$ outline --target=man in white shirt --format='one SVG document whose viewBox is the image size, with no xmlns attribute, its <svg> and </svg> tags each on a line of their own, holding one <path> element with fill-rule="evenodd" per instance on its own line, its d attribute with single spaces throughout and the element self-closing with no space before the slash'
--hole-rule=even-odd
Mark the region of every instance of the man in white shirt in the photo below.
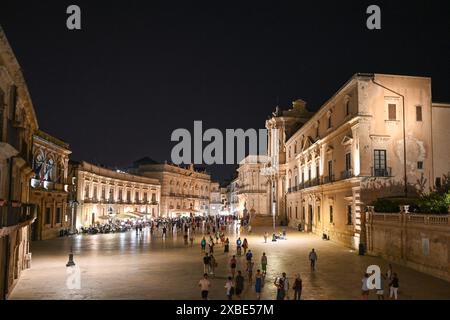
<svg viewBox="0 0 450 320">
<path fill-rule="evenodd" d="M 200 280 L 198 285 L 201 289 L 201 296 L 203 300 L 207 300 L 208 298 L 208 294 L 211 284 L 211 283 L 208 278 L 208 274 L 206 273 L 204 273 L 203 279 Z"/>
</svg>

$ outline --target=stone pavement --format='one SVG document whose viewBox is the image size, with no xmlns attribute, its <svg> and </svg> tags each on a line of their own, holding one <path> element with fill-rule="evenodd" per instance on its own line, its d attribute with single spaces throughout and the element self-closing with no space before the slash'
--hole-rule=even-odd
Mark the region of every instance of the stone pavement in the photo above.
<svg viewBox="0 0 450 320">
<path fill-rule="evenodd" d="M 32 243 L 33 260 L 31 269 L 25 271 L 12 293 L 9 299 L 168 299 L 187 300 L 200 298 L 198 283 L 203 273 L 202 255 L 199 243 L 201 239 L 200 235 L 196 235 L 194 247 L 184 247 L 182 236 L 173 235 L 164 240 L 158 235 L 151 237 L 148 229 L 142 236 L 136 236 L 135 231 L 115 234 L 81 235 Z M 287 240 L 264 243 L 262 233 L 267 230 L 270 234 L 271 228 L 255 228 L 251 235 L 241 233 L 241 239 L 246 237 L 254 254 L 255 270 L 260 267 L 260 257 L 263 251 L 268 257 L 268 269 L 261 299 L 275 299 L 276 291 L 273 281 L 282 272 L 286 272 L 292 287 L 295 273 L 300 273 L 303 280 L 303 299 L 360 299 L 361 278 L 368 265 L 377 264 L 386 272 L 388 262 L 380 258 L 359 255 L 354 251 L 329 241 L 323 241 L 317 236 L 288 229 Z M 394 264 L 394 271 L 398 273 L 400 281 L 399 299 L 450 299 L 450 283 Z M 234 228 L 230 228 L 229 236 L 232 244 L 229 254 L 224 254 L 221 245 L 216 246 L 215 254 L 218 264 L 210 293 L 210 299 L 226 299 L 224 285 L 229 271 L 228 262 L 235 249 L 235 239 Z M 81 272 L 81 289 L 68 289 L 66 283 L 68 277 L 65 266 L 71 245 L 74 251 L 74 259 Z M 316 272 L 311 272 L 308 259 L 308 252 L 314 247 L 319 255 Z M 254 288 L 247 285 L 243 295 L 244 299 L 255 299 Z M 238 260 L 238 270 L 245 270 L 245 259 L 242 255 Z M 371 293 L 370 298 L 375 299 L 375 294 Z"/>
</svg>

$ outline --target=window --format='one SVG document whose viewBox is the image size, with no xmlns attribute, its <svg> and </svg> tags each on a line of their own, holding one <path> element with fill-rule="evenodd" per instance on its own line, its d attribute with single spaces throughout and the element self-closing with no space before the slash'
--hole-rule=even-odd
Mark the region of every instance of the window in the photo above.
<svg viewBox="0 0 450 320">
<path fill-rule="evenodd" d="M 144 202 L 148 202 L 148 195 L 146 191 L 143 196 L 144 198 Z"/>
<path fill-rule="evenodd" d="M 418 161 L 417 164 L 417 168 L 418 170 L 422 170 L 423 168 L 423 162 L 422 161 Z"/>
<path fill-rule="evenodd" d="M 416 106 L 416 121 L 421 122 L 422 120 L 422 106 Z"/>
<path fill-rule="evenodd" d="M 127 192 L 127 199 L 126 199 L 129 203 L 131 200 L 131 192 L 129 189 Z"/>
<path fill-rule="evenodd" d="M 104 186 L 102 186 L 102 192 L 101 197 L 103 201 L 106 197 L 106 187 Z"/>
<path fill-rule="evenodd" d="M 84 196 L 85 198 L 89 198 L 89 186 L 87 183 L 85 186 Z"/>
<path fill-rule="evenodd" d="M 330 114 L 327 120 L 328 120 L 327 128 L 330 129 L 332 126 L 332 121 L 331 116 Z"/>
<path fill-rule="evenodd" d="M 321 207 L 319 206 L 317 206 L 317 220 L 320 224 L 321 219 L 321 215 L 320 211 Z"/>
<path fill-rule="evenodd" d="M 139 197 L 139 193 L 137 192 L 135 192 L 135 202 L 136 202 L 140 200 Z"/>
<path fill-rule="evenodd" d="M 157 199 L 156 201 L 156 193 L 152 193 L 152 202 L 155 203 L 156 203 Z"/>
<path fill-rule="evenodd" d="M 123 197 L 123 193 L 122 189 L 119 189 L 119 198 L 118 196 L 120 202 L 121 200 L 122 202 Z"/>
<path fill-rule="evenodd" d="M 349 205 L 347 207 L 347 223 L 348 225 L 352 225 L 353 223 L 353 218 L 352 207 L 353 206 Z"/>
<path fill-rule="evenodd" d="M 377 176 L 387 176 L 386 163 L 386 150 L 374 150 L 374 175 Z"/>
<path fill-rule="evenodd" d="M 294 187 L 297 187 L 298 185 L 298 179 L 297 175 L 295 175 L 294 180 Z"/>
<path fill-rule="evenodd" d="M 305 217 L 305 208 L 303 205 L 302 210 L 302 220 L 305 221 L 306 220 Z"/>
<path fill-rule="evenodd" d="M 396 120 L 396 104 L 388 104 L 388 119 L 391 120 Z"/>
<path fill-rule="evenodd" d="M 44 223 L 47 225 L 51 224 L 51 208 L 45 208 L 45 216 Z"/>
<path fill-rule="evenodd" d="M 308 180 L 311 181 L 311 166 L 308 166 Z"/>
<path fill-rule="evenodd" d="M 330 205 L 329 208 L 329 215 L 330 223 L 333 223 L 333 206 Z"/>
<path fill-rule="evenodd" d="M 319 179 L 320 176 L 319 165 L 316 165 L 316 179 Z"/>
<path fill-rule="evenodd" d="M 56 208 L 56 217 L 55 221 L 56 219 L 55 223 L 57 224 L 61 223 L 62 218 L 61 209 L 62 208 Z"/>
<path fill-rule="evenodd" d="M 97 186 L 94 186 L 94 190 L 93 197 L 95 199 L 97 199 Z"/>
<path fill-rule="evenodd" d="M 351 153 L 347 153 L 345 156 L 345 161 L 346 169 L 347 173 L 350 169 L 351 171 Z"/>
<path fill-rule="evenodd" d="M 317 125 L 316 132 L 316 138 L 319 138 L 319 125 Z"/>
<path fill-rule="evenodd" d="M 288 181 L 288 187 L 290 191 L 291 188 L 291 178 L 289 178 Z"/>
<path fill-rule="evenodd" d="M 291 156 L 291 147 L 289 147 L 288 152 L 288 157 L 290 160 Z"/>
<path fill-rule="evenodd" d="M 328 174 L 330 181 L 331 181 L 333 174 L 333 164 L 332 160 L 329 160 L 328 163 Z"/>
<path fill-rule="evenodd" d="M 348 101 L 350 100 L 346 101 L 345 108 L 346 115 L 347 117 L 350 113 L 350 101 Z"/>
<path fill-rule="evenodd" d="M 296 205 L 295 210 L 295 216 L 297 220 L 298 218 L 298 208 Z"/>
<path fill-rule="evenodd" d="M 295 143 L 294 146 L 294 155 L 298 154 L 297 153 L 297 143 Z"/>
</svg>

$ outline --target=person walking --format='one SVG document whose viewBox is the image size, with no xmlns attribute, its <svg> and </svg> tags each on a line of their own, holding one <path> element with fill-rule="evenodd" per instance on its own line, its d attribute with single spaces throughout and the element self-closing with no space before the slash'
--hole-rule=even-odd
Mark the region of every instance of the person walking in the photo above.
<svg viewBox="0 0 450 320">
<path fill-rule="evenodd" d="M 316 254 L 314 247 L 310 253 L 309 254 L 309 258 L 312 272 L 313 271 L 315 271 L 315 266 L 318 258 L 317 253 Z"/>
<path fill-rule="evenodd" d="M 369 292 L 368 283 L 369 274 L 367 273 L 365 273 L 364 276 L 361 281 L 362 283 L 362 287 L 361 292 L 362 296 L 362 300 L 368 300 L 369 296 Z"/>
<path fill-rule="evenodd" d="M 233 280 L 235 276 L 236 267 L 237 265 L 237 261 L 235 256 L 234 254 L 230 260 L 230 267 Z"/>
<path fill-rule="evenodd" d="M 296 274 L 296 277 L 292 288 L 294 292 L 294 300 L 301 300 L 302 288 L 302 280 L 300 276 L 300 274 Z"/>
<path fill-rule="evenodd" d="M 225 284 L 226 294 L 228 300 L 232 300 L 232 296 L 234 293 L 234 284 L 232 280 L 232 277 L 229 276 Z"/>
<path fill-rule="evenodd" d="M 241 237 L 239 237 L 236 242 L 237 250 L 237 255 L 240 256 L 241 254 L 241 248 L 242 242 L 240 238 Z"/>
<path fill-rule="evenodd" d="M 166 229 L 165 225 L 162 230 L 162 234 L 164 239 L 166 238 L 167 227 Z"/>
<path fill-rule="evenodd" d="M 206 240 L 204 236 L 201 241 L 201 251 L 204 252 L 205 252 L 206 246 Z"/>
<path fill-rule="evenodd" d="M 201 298 L 204 300 L 208 300 L 208 296 L 209 290 L 211 286 L 211 283 L 208 278 L 208 274 L 206 273 L 204 273 L 203 277 L 199 282 L 199 284 L 198 284 L 201 290 Z"/>
<path fill-rule="evenodd" d="M 262 285 L 263 277 L 259 269 L 258 269 L 255 276 L 255 287 L 256 299 L 259 300 L 260 300 L 261 295 Z"/>
<path fill-rule="evenodd" d="M 267 271 L 267 257 L 264 251 L 261 258 L 261 260 L 262 272 L 264 276 L 266 275 Z"/>
<path fill-rule="evenodd" d="M 252 284 L 253 278 L 252 279 L 253 271 L 254 263 L 250 260 L 248 261 L 247 262 L 247 270 L 249 283 Z"/>
<path fill-rule="evenodd" d="M 248 246 L 248 242 L 246 238 L 244 238 L 244 240 L 242 246 L 244 250 L 244 255 L 246 254 Z"/>
<path fill-rule="evenodd" d="M 380 287 L 378 288 L 376 288 L 376 293 L 378 301 L 379 300 L 384 300 L 384 288 L 386 279 L 386 275 L 382 274 L 381 273 L 380 282 Z"/>
<path fill-rule="evenodd" d="M 252 250 L 248 250 L 248 252 L 246 254 L 246 259 L 247 261 L 251 261 L 253 256 L 252 252 L 250 251 Z"/>
<path fill-rule="evenodd" d="M 264 242 L 267 243 L 268 236 L 268 232 L 266 231 L 264 234 Z"/>
<path fill-rule="evenodd" d="M 235 293 L 238 298 L 241 299 L 241 295 L 244 289 L 244 284 L 245 280 L 243 276 L 242 275 L 241 271 L 239 270 L 235 280 Z"/>
<path fill-rule="evenodd" d="M 212 275 L 214 276 L 215 274 L 215 269 L 217 266 L 218 265 L 216 260 L 214 256 L 212 255 L 214 254 L 210 254 L 210 270 Z"/>
<path fill-rule="evenodd" d="M 280 278 L 276 278 L 274 284 L 276 286 L 277 290 L 276 300 L 284 300 L 285 295 L 284 288 L 285 288 L 283 278 L 279 277 Z"/>
<path fill-rule="evenodd" d="M 230 242 L 228 238 L 227 237 L 224 243 L 225 243 L 224 249 L 224 253 L 228 253 L 229 251 L 229 244 Z"/>
<path fill-rule="evenodd" d="M 390 299 L 393 299 L 398 300 L 398 299 L 399 279 L 397 273 L 394 272 L 390 284 Z"/>
<path fill-rule="evenodd" d="M 210 258 L 208 254 L 207 252 L 203 258 L 204 269 L 204 273 L 208 273 L 209 271 L 210 262 Z"/>
<path fill-rule="evenodd" d="M 285 272 L 283 272 L 282 275 L 282 279 L 284 287 L 284 298 L 285 300 L 289 300 L 289 281 Z"/>
<path fill-rule="evenodd" d="M 214 253 L 214 242 L 210 242 L 209 245 L 209 253 L 212 254 Z"/>
</svg>

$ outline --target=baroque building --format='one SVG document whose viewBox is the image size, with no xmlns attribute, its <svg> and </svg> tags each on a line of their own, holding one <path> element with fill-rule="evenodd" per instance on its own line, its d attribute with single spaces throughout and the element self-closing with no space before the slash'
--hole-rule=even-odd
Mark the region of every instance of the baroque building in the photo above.
<svg viewBox="0 0 450 320">
<path fill-rule="evenodd" d="M 354 248 L 365 242 L 365 207 L 378 198 L 389 197 L 414 197 L 433 188 L 443 174 L 450 171 L 449 153 L 445 142 L 450 137 L 447 126 L 450 119 L 450 108 L 446 105 L 432 103 L 431 78 L 377 74 L 356 74 L 295 132 L 280 139 L 279 147 L 285 158 L 280 159 L 280 176 L 284 177 L 285 193 L 277 193 L 276 202 L 286 203 L 285 213 L 291 226 L 319 234 L 326 234 L 333 240 Z M 278 205 L 278 210 L 284 209 Z"/>
<path fill-rule="evenodd" d="M 8 297 L 23 270 L 29 267 L 30 256 L 29 244 L 31 225 L 36 217 L 35 206 L 30 203 L 30 180 L 34 174 L 32 168 L 32 137 L 38 128 L 38 124 L 33 105 L 20 67 L 2 29 L 0 28 L 0 300 Z"/>
<path fill-rule="evenodd" d="M 38 130 L 33 136 L 33 151 L 32 166 L 34 175 L 31 181 L 31 190 L 30 201 L 37 206 L 37 218 L 32 227 L 32 240 L 42 240 L 54 238 L 60 235 L 61 231 L 68 230 L 71 226 L 72 219 L 70 216 L 71 212 L 68 208 L 69 183 L 68 178 L 68 166 L 70 152 L 68 144 L 42 131 Z"/>
<path fill-rule="evenodd" d="M 72 181 L 71 189 L 72 195 L 70 201 L 74 216 L 73 225 L 77 228 L 84 227 L 104 222 L 113 217 L 122 219 L 133 218 L 160 217 L 161 186 L 158 180 L 146 177 L 129 174 L 122 171 L 109 169 L 91 164 L 83 161 L 79 162 L 70 161 L 70 177 Z"/>
<path fill-rule="evenodd" d="M 205 172 L 195 170 L 193 164 L 186 168 L 167 163 L 161 164 L 154 161 L 148 158 L 144 158 L 135 162 L 132 168 L 128 169 L 130 173 L 159 180 L 161 187 L 161 215 L 165 217 L 173 217 L 181 215 L 195 216 L 196 215 L 205 216 L 209 215 L 210 211 L 211 183 L 211 176 Z"/>
<path fill-rule="evenodd" d="M 267 176 L 261 174 L 262 170 L 267 162 L 268 161 L 267 156 L 261 155 L 249 155 L 241 161 L 238 170 L 238 178 L 239 184 L 237 193 L 239 205 L 238 216 L 245 219 L 249 218 L 254 220 L 258 217 L 267 216 L 271 217 L 270 210 L 270 197 L 268 185 L 269 180 Z M 245 212 L 250 216 L 247 217 L 243 216 Z"/>
</svg>

